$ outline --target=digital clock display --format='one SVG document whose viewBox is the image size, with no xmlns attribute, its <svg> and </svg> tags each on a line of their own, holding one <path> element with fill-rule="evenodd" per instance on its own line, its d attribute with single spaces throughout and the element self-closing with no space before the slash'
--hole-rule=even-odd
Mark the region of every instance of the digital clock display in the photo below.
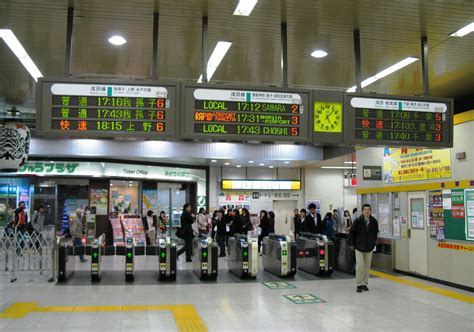
<svg viewBox="0 0 474 332">
<path fill-rule="evenodd" d="M 385 96 L 378 98 L 372 97 L 348 95 L 346 102 L 348 112 L 346 124 L 348 129 L 345 135 L 345 142 L 350 144 L 369 145 L 385 145 L 393 147 L 399 146 L 440 147 L 452 147 L 452 130 L 453 122 L 452 102 L 448 99 L 426 98 L 402 99 L 401 97 Z"/>
<path fill-rule="evenodd" d="M 184 112 L 186 120 L 191 117 L 192 121 L 185 121 L 183 138 L 202 138 L 220 140 L 226 139 L 272 141 L 309 141 L 308 118 L 310 92 L 289 90 L 284 91 L 261 89 L 244 90 L 240 88 L 206 88 L 186 86 L 184 90 Z"/>
<path fill-rule="evenodd" d="M 67 136 L 104 137 L 117 137 L 117 134 L 127 136 L 147 137 L 151 139 L 172 138 L 176 135 L 176 112 L 175 103 L 177 87 L 170 85 L 166 86 L 148 85 L 138 85 L 130 83 L 116 83 L 110 84 L 106 82 L 84 83 L 81 79 L 81 83 L 68 82 L 41 82 L 41 115 L 38 119 L 38 133 Z"/>
</svg>

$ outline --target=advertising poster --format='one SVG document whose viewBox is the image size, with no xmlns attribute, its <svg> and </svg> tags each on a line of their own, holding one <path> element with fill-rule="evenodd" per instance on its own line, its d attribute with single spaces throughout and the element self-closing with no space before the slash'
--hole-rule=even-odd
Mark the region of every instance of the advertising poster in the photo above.
<svg viewBox="0 0 474 332">
<path fill-rule="evenodd" d="M 455 219 L 465 219 L 465 215 L 464 196 L 464 190 L 462 189 L 453 189 L 451 192 L 451 217 Z"/>
<path fill-rule="evenodd" d="M 400 237 L 401 233 L 400 224 L 400 218 L 396 217 L 397 218 L 393 218 L 393 233 L 394 237 Z"/>
<path fill-rule="evenodd" d="M 97 216 L 98 215 L 107 215 L 108 211 L 107 206 L 108 208 L 108 190 L 106 189 L 97 189 L 91 188 L 90 191 L 90 205 L 91 207 L 95 207 Z"/>
<path fill-rule="evenodd" d="M 474 190 L 472 189 L 468 189 L 466 190 L 465 191 L 465 195 L 466 217 L 466 238 L 470 240 L 474 240 Z"/>
<path fill-rule="evenodd" d="M 443 201 L 444 197 L 443 195 L 443 191 L 439 190 L 429 191 L 428 214 L 428 223 L 430 226 L 430 236 L 434 239 L 438 239 L 439 237 L 440 226 L 444 226 L 444 214 Z M 444 231 L 444 227 L 440 228 Z"/>
<path fill-rule="evenodd" d="M 452 176 L 450 149 L 441 149 L 437 150 L 405 148 L 385 148 L 383 159 L 383 179 L 384 183 L 395 183 L 411 181 L 422 181 L 432 179 L 448 178 Z"/>
<path fill-rule="evenodd" d="M 417 212 L 413 211 L 411 217 L 412 215 L 412 228 L 423 229 L 424 227 L 424 219 L 423 212 Z"/>
<path fill-rule="evenodd" d="M 443 190 L 443 209 L 446 210 L 451 210 L 451 190 Z"/>
<path fill-rule="evenodd" d="M 158 210 L 158 199 L 157 190 L 151 189 L 143 189 L 142 196 L 143 205 L 143 209 L 142 214 L 145 215 L 148 210 L 153 210 L 156 214 Z"/>
<path fill-rule="evenodd" d="M 408 234 L 407 225 L 407 217 L 405 216 L 400 216 L 401 232 L 401 237 L 403 238 L 407 238 Z"/>
</svg>

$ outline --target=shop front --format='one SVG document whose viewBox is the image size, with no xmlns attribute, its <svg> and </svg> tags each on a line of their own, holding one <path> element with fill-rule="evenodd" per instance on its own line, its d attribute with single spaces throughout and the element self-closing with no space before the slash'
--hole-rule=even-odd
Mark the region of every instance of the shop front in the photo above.
<svg viewBox="0 0 474 332">
<path fill-rule="evenodd" d="M 83 219 L 87 226 L 86 232 L 94 237 L 105 233 L 107 242 L 111 244 L 114 240 L 110 216 L 114 214 L 133 215 L 137 220 L 151 210 L 155 216 L 164 211 L 171 227 L 178 227 L 183 205 L 189 201 L 195 208 L 204 207 L 207 201 L 207 170 L 203 168 L 191 168 L 94 161 L 30 161 L 15 173 L 2 174 L 0 182 L 0 227 L 4 226 L 13 216 L 13 211 L 20 201 L 25 201 L 30 216 L 41 205 L 45 207 L 47 224 L 55 225 L 58 233 L 66 231 L 71 215 L 82 214 L 89 206 L 91 215 Z"/>
</svg>

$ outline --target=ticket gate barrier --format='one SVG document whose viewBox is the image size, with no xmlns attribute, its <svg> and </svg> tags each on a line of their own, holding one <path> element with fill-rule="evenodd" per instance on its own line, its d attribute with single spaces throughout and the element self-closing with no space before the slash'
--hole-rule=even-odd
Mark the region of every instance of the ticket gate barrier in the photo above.
<svg viewBox="0 0 474 332">
<path fill-rule="evenodd" d="M 288 236 L 275 234 L 273 233 L 263 239 L 262 253 L 263 269 L 278 276 L 287 276 L 291 277 L 296 274 L 297 266 L 297 249 L 296 242 Z"/>
<path fill-rule="evenodd" d="M 217 242 L 212 239 L 212 238 L 205 235 L 199 234 L 193 241 L 193 269 L 195 273 L 201 280 L 206 279 L 216 279 L 218 272 L 218 247 Z"/>
<path fill-rule="evenodd" d="M 169 237 L 168 237 L 158 239 L 158 245 L 157 250 L 159 266 L 158 275 L 158 280 L 176 280 L 177 262 L 177 247 L 175 241 Z"/>
<path fill-rule="evenodd" d="M 256 278 L 257 276 L 259 267 L 258 262 L 259 255 L 258 250 L 258 239 L 239 234 L 236 234 L 229 239 L 229 254 L 227 259 L 229 271 L 241 278 Z"/>
<path fill-rule="evenodd" d="M 298 258 L 298 268 L 313 275 L 330 274 L 334 271 L 334 255 L 335 253 L 333 241 L 329 240 L 325 235 L 310 233 L 302 233 L 296 241 L 297 242 Z"/>
<path fill-rule="evenodd" d="M 58 271 L 57 278 L 58 282 L 63 282 L 67 280 L 74 272 L 75 268 L 75 262 L 73 254 L 74 247 L 73 244 L 73 240 L 61 237 L 57 239 L 58 243 Z"/>
<path fill-rule="evenodd" d="M 133 281 L 134 279 L 134 247 L 135 249 L 134 243 L 132 238 L 128 238 L 126 242 L 125 251 L 125 277 L 126 281 Z"/>
<path fill-rule="evenodd" d="M 346 273 L 355 274 L 355 251 L 350 248 L 348 241 L 348 234 L 342 233 L 336 233 L 335 236 L 335 269 Z"/>
<path fill-rule="evenodd" d="M 97 282 L 101 280 L 101 248 L 101 244 L 99 239 L 95 239 L 92 243 L 91 249 L 91 279 L 93 282 Z"/>
</svg>

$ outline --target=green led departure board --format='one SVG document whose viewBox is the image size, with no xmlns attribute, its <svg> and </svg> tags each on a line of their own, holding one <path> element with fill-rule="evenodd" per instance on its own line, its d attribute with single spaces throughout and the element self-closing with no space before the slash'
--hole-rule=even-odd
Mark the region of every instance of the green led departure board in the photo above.
<svg viewBox="0 0 474 332">
<path fill-rule="evenodd" d="M 346 107 L 345 118 L 344 143 L 351 145 L 380 146 L 388 146 L 393 147 L 400 146 L 437 147 L 441 148 L 452 147 L 453 141 L 453 107 L 452 100 L 426 97 L 414 97 L 378 96 L 359 94 L 348 94 L 345 101 Z"/>
<path fill-rule="evenodd" d="M 176 105 L 177 85 L 164 85 L 148 82 L 121 82 L 74 80 L 41 80 L 38 105 L 37 130 L 39 135 L 93 137 L 138 137 L 150 139 L 168 139 L 176 137 L 177 112 Z"/>
<path fill-rule="evenodd" d="M 184 124 L 184 131 L 181 136 L 187 139 L 239 140 L 246 141 L 250 140 L 263 141 L 289 141 L 306 142 L 310 141 L 308 116 L 309 112 L 310 92 L 305 90 L 258 88 L 229 87 L 207 86 L 198 85 L 196 86 L 184 86 L 182 93 L 183 98 L 182 107 L 183 116 L 186 120 Z"/>
</svg>

